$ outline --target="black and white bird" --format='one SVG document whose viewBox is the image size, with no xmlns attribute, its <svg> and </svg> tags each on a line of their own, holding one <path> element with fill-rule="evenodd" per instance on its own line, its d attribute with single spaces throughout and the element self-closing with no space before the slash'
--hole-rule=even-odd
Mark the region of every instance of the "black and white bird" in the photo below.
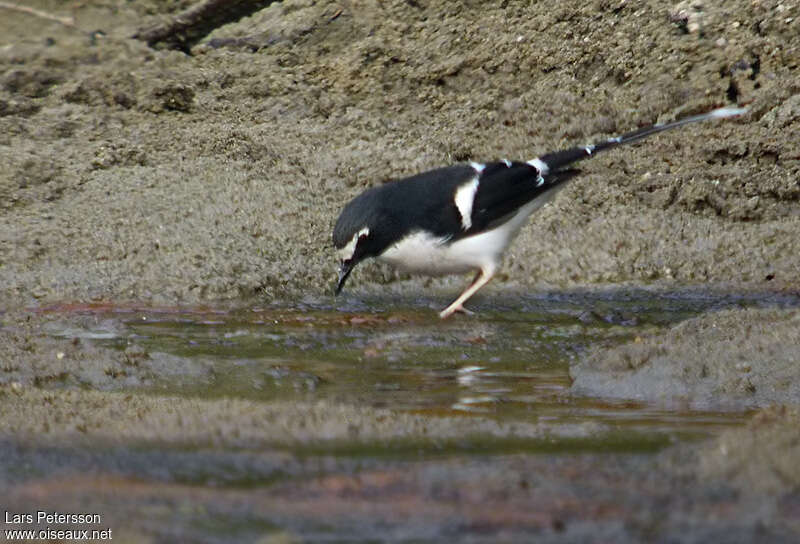
<svg viewBox="0 0 800 544">
<path fill-rule="evenodd" d="M 746 112 L 745 108 L 728 107 L 662 124 L 650 125 L 595 144 L 574 147 L 546 154 L 524 162 L 505 160 L 486 163 L 473 162 L 436 169 L 366 190 L 347 204 L 338 218 L 333 233 L 333 241 L 341 262 L 335 294 L 340 292 L 354 267 L 364 259 L 375 258 L 408 272 L 436 276 L 476 271 L 476 277 L 457 299 L 439 314 L 443 319 L 457 312 L 470 313 L 462 305 L 492 278 L 498 269 L 503 255 L 531 214 L 542 206 L 579 171 L 567 167 L 578 161 L 615 147 L 635 142 L 657 133 L 700 121 L 738 116 Z"/>
</svg>

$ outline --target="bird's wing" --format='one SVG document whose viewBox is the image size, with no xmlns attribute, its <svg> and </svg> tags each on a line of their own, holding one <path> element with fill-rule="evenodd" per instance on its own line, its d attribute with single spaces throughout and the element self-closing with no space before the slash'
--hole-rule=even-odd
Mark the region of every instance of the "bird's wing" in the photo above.
<svg viewBox="0 0 800 544">
<path fill-rule="evenodd" d="M 470 236 L 493 228 L 509 220 L 522 207 L 535 199 L 547 198 L 555 194 L 555 189 L 579 172 L 575 170 L 567 170 L 551 174 L 543 177 L 537 168 L 527 163 L 515 162 L 496 162 L 487 164 L 478 177 L 478 184 L 472 204 L 470 226 L 457 237 Z"/>
<path fill-rule="evenodd" d="M 461 231 L 463 218 L 454 200 L 460 188 L 473 182 L 478 176 L 477 171 L 470 165 L 461 164 L 433 170 L 385 185 L 383 190 L 381 212 L 381 223 L 393 225 L 391 230 L 399 237 L 415 230 L 422 230 L 443 238 L 449 238 L 456 232 Z"/>
</svg>

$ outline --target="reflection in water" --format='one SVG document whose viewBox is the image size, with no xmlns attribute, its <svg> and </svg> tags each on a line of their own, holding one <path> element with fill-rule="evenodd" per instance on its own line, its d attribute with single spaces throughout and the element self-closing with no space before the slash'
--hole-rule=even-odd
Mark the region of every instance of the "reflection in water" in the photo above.
<svg viewBox="0 0 800 544">
<path fill-rule="evenodd" d="M 223 310 L 176 310 L 104 307 L 76 309 L 102 315 L 96 330 L 71 327 L 51 333 L 60 336 L 82 336 L 124 349 L 134 345 L 157 357 L 179 358 L 187 372 L 162 372 L 144 388 L 160 394 L 177 394 L 207 397 L 238 397 L 259 400 L 325 400 L 439 415 L 478 414 L 503 420 L 554 425 L 598 424 L 614 432 L 622 430 L 661 434 L 702 435 L 742 421 L 742 413 L 691 411 L 682 406 L 654 406 L 638 403 L 571 395 L 568 367 L 591 345 L 625 342 L 705 311 L 744 305 L 797 305 L 797 301 L 755 294 L 750 296 L 710 295 L 697 292 L 677 293 L 629 290 L 600 293 L 544 294 L 512 299 L 492 298 L 493 307 L 483 309 L 477 317 L 462 317 L 442 322 L 431 311 L 419 310 L 419 303 L 391 307 L 391 312 L 364 311 L 355 312 L 319 305 L 290 308 Z"/>
</svg>

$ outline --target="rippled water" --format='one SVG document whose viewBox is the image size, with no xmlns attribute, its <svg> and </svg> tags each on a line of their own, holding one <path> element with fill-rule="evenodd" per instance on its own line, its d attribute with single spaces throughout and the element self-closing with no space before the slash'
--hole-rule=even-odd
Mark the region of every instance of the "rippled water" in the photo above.
<svg viewBox="0 0 800 544">
<path fill-rule="evenodd" d="M 479 414 L 499 419 L 552 424 L 598 423 L 613 429 L 674 437 L 702 435 L 742 421 L 741 412 L 703 412 L 668 406 L 577 396 L 570 393 L 569 364 L 591 345 L 624 342 L 705 311 L 737 306 L 796 304 L 776 297 L 717 295 L 697 292 L 655 293 L 644 289 L 598 293 L 546 294 L 510 299 L 493 299 L 473 317 L 458 316 L 442 323 L 429 308 L 436 301 L 399 301 L 388 309 L 386 300 L 344 300 L 339 308 L 310 303 L 291 308 L 210 309 L 86 308 L 96 313 L 106 313 L 122 321 L 124 327 L 56 332 L 64 336 L 85 335 L 122 349 L 132 345 L 150 352 L 163 352 L 197 363 L 203 372 L 168 372 L 143 388 L 153 393 L 213 397 L 236 397 L 264 400 L 320 399 L 438 415 Z"/>
<path fill-rule="evenodd" d="M 673 443 L 705 437 L 749 419 L 744 411 L 712 412 L 691 410 L 678 402 L 656 405 L 573 394 L 569 370 L 591 346 L 628 342 L 704 312 L 743 306 L 800 306 L 798 297 L 759 293 L 742 295 L 700 291 L 663 292 L 645 289 L 617 289 L 605 291 L 508 295 L 496 291 L 470 304 L 479 314 L 440 321 L 436 313 L 444 300 L 357 296 L 262 307 L 148 307 L 113 304 L 63 305 L 40 310 L 53 316 L 44 325 L 48 334 L 126 351 L 119 364 L 106 367 L 106 349 L 85 366 L 41 383 L 40 387 L 126 391 L 110 398 L 157 396 L 154 411 L 169 411 L 173 397 L 244 398 L 269 404 L 283 415 L 288 431 L 305 430 L 305 411 L 336 409 L 343 406 L 391 408 L 393 412 L 354 409 L 353 434 L 326 434 L 324 426 L 299 433 L 303 439 L 269 442 L 269 428 L 259 440 L 236 440 L 184 441 L 182 424 L 149 442 L 117 436 L 111 442 L 89 441 L 23 443 L 7 438 L 1 441 L 0 480 L 16 483 L 16 511 L 44 507 L 68 511 L 76 505 L 101 513 L 110 528 L 130 531 L 132 541 L 232 542 L 308 542 L 496 542 L 495 534 L 507 535 L 506 541 L 524 542 L 550 535 L 550 541 L 585 541 L 606 533 L 610 542 L 648 541 L 652 512 L 680 510 L 678 534 L 685 535 L 687 519 L 726 526 L 725 538 L 739 535 L 734 519 L 717 520 L 733 497 L 699 480 L 682 480 L 660 464 L 665 456 L 682 464 L 686 448 L 663 449 Z M 413 417 L 409 433 L 399 432 L 392 415 L 403 411 L 430 417 Z M 205 419 L 220 426 L 219 413 L 203 413 L 185 429 L 191 438 Z M 234 437 L 240 420 L 222 418 Z M 359 435 L 359 423 L 375 430 L 368 436 Z M 199 403 L 212 411 L 227 403 Z"/>
</svg>

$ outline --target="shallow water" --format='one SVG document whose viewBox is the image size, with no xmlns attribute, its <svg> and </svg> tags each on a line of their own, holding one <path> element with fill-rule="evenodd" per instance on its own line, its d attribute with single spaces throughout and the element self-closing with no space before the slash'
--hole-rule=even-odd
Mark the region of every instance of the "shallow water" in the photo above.
<svg viewBox="0 0 800 544">
<path fill-rule="evenodd" d="M 427 306 L 435 307 L 437 300 L 394 301 L 344 298 L 337 308 L 323 302 L 307 302 L 292 308 L 202 309 L 98 307 L 76 308 L 75 313 L 94 313 L 96 326 L 50 331 L 57 336 L 85 336 L 107 345 L 171 354 L 182 362 L 135 389 L 155 394 L 246 398 L 256 400 L 319 400 L 411 411 L 431 415 L 473 415 L 559 427 L 581 425 L 592 431 L 591 448 L 601 447 L 605 435 L 611 448 L 634 451 L 653 449 L 677 440 L 704 436 L 745 420 L 743 411 L 714 412 L 690 410 L 678 403 L 653 405 L 639 402 L 577 396 L 570 393 L 569 364 L 593 343 L 622 343 L 705 311 L 740 306 L 797 305 L 795 298 L 761 294 L 735 295 L 694 291 L 665 293 L 645 290 L 624 290 L 607 292 L 531 295 L 522 297 L 485 299 L 475 308 L 479 314 L 442 321 Z M 569 440 L 562 443 L 566 451 L 577 446 Z"/>
<path fill-rule="evenodd" d="M 37 384 L 39 388 L 125 391 L 108 397 L 148 400 L 158 432 L 127 436 L 126 429 L 84 428 L 73 439 L 26 441 L 0 436 L 0 480 L 12 486 L 14 511 L 81 508 L 102 514 L 105 525 L 130 536 L 124 541 L 251 542 L 476 542 L 595 541 L 600 533 L 610 542 L 650 541 L 650 513 L 673 512 L 699 520 L 700 529 L 720 524 L 724 542 L 739 534 L 734 513 L 719 521 L 718 514 L 736 503 L 737 494 L 665 467 L 698 461 L 686 448 L 666 446 L 710 436 L 749 419 L 745 409 L 716 412 L 692 410 L 679 402 L 655 404 L 582 396 L 571 391 L 569 369 L 591 345 L 628 342 L 704 312 L 736 307 L 800 306 L 798 296 L 754 293 L 744 295 L 694 290 L 617 289 L 602 291 L 515 295 L 496 290 L 469 305 L 478 314 L 440 321 L 436 312 L 447 297 L 418 298 L 349 296 L 264 307 L 146 307 L 114 304 L 60 305 L 41 309 L 46 334 L 81 341 L 55 343 L 57 351 L 81 347 L 75 356 L 56 351 L 71 368 Z M 201 399 L 242 398 L 256 403 L 195 403 L 174 408 L 180 396 Z M 257 410 L 270 406 L 255 419 L 248 412 L 224 411 L 222 405 L 239 404 Z M 95 401 L 82 402 L 80 392 L 66 409 L 94 411 Z M 82 350 L 94 344 L 125 351 L 120 363 L 105 350 Z M 138 411 L 119 410 L 137 431 Z M 56 417 L 52 424 L 58 432 L 65 423 Z"/>
</svg>

